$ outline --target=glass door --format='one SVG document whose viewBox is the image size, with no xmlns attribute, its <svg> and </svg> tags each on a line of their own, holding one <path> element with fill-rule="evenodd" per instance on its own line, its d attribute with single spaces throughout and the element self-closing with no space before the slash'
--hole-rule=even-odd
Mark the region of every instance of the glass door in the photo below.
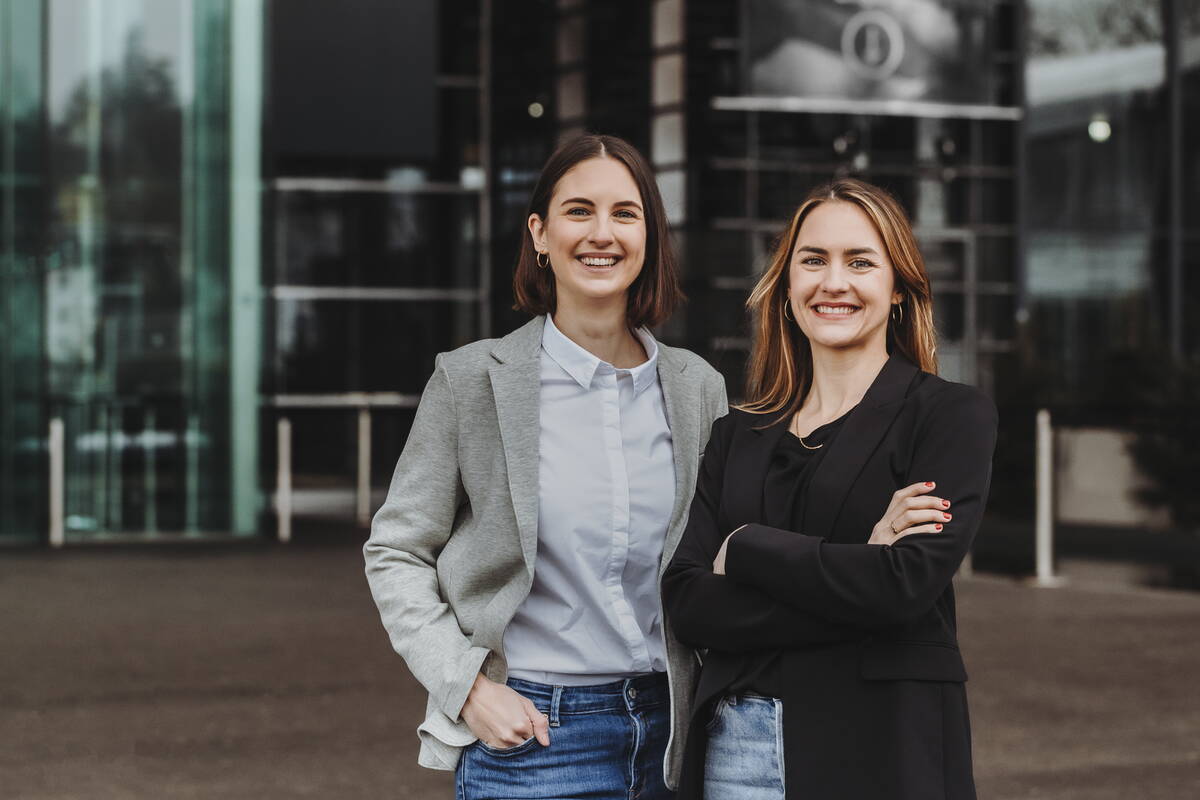
<svg viewBox="0 0 1200 800">
<path fill-rule="evenodd" d="M 231 428 L 231 171 L 230 3 L 226 0 L 50 0 L 46 3 L 45 108 L 47 150 L 44 294 L 44 381 L 49 409 L 65 426 L 65 540 L 148 539 L 232 531 Z"/>
</svg>

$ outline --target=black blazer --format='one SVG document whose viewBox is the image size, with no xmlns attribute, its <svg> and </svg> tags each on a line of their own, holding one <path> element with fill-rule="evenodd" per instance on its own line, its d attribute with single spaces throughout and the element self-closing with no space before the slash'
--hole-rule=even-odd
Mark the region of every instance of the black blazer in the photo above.
<svg viewBox="0 0 1200 800">
<path fill-rule="evenodd" d="M 803 531 L 788 531 L 763 525 L 762 487 L 773 449 L 787 428 L 786 419 L 736 411 L 716 422 L 704 456 L 687 528 L 663 579 L 664 609 L 679 640 L 705 652 L 688 733 L 679 798 L 701 798 L 706 731 L 714 702 L 737 675 L 748 652 L 782 648 L 785 783 L 788 797 L 809 800 L 926 800 L 975 798 L 964 668 L 957 644 L 952 578 L 976 533 L 986 503 L 997 424 L 994 403 L 978 390 L 921 372 L 903 357 L 892 356 L 849 417 L 809 482 Z M 933 494 L 951 501 L 953 518 L 939 533 L 909 535 L 890 547 L 865 544 L 896 489 L 927 479 L 937 483 Z M 712 561 L 727 534 L 748 522 L 729 542 L 725 577 L 712 574 Z"/>
</svg>

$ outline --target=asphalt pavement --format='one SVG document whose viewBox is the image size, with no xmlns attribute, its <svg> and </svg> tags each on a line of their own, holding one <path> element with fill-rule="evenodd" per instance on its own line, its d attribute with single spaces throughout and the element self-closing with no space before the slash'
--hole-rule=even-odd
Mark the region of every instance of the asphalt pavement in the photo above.
<svg viewBox="0 0 1200 800">
<path fill-rule="evenodd" d="M 364 582 L 359 548 L 350 544 L 0 552 L 0 797 L 64 800 L 167 798 L 453 798 L 452 776 L 416 767 L 416 728 L 425 707 L 422 692 L 389 645 Z M 1098 583 L 1041 590 L 1015 581 L 979 575 L 959 582 L 960 637 L 968 666 L 977 781 L 980 799 L 1112 800 L 1200 798 L 1200 594 L 1136 589 Z"/>
</svg>

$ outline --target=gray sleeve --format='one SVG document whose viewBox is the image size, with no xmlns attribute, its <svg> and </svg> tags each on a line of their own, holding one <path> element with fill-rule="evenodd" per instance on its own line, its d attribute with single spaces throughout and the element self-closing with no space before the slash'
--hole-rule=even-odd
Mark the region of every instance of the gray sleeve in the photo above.
<svg viewBox="0 0 1200 800">
<path fill-rule="evenodd" d="M 707 393 L 708 397 L 712 398 L 710 410 L 711 418 L 710 422 L 725 416 L 729 411 L 729 405 L 725 380 L 721 373 L 709 366 L 711 373 L 708 379 L 710 385 Z"/>
<path fill-rule="evenodd" d="M 466 499 L 458 467 L 458 417 L 450 381 L 439 355 L 434 370 L 423 394 L 407 441 L 397 464 L 385 503 L 374 517 L 370 537 L 364 547 L 367 581 L 394 649 L 403 657 L 413 675 L 429 692 L 435 703 L 450 719 L 456 719 L 489 650 L 473 646 L 459 626 L 455 613 L 442 597 L 436 567 L 437 557 L 452 534 L 457 512 Z"/>
</svg>

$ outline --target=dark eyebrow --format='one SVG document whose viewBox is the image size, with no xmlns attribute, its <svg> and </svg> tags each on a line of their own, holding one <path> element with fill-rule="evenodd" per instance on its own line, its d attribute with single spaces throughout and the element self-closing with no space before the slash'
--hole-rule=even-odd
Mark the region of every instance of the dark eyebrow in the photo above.
<svg viewBox="0 0 1200 800">
<path fill-rule="evenodd" d="M 825 256 L 828 256 L 828 251 L 822 248 L 804 245 L 806 246 L 801 246 L 796 249 L 797 252 L 810 252 Z"/>
<path fill-rule="evenodd" d="M 561 206 L 573 204 L 583 204 L 594 207 L 595 203 L 587 198 L 577 197 L 562 201 Z M 641 206 L 636 201 L 629 200 L 615 202 L 613 207 L 632 207 L 642 211 Z"/>
</svg>

